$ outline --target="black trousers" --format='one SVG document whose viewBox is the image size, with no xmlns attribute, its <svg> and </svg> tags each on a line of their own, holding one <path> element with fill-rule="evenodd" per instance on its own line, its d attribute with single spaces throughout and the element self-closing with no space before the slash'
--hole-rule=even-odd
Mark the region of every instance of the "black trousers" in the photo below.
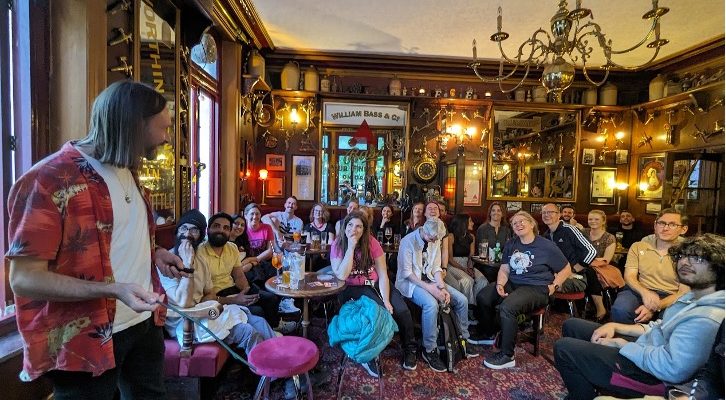
<svg viewBox="0 0 726 400">
<path fill-rule="evenodd" d="M 517 315 L 526 314 L 547 305 L 549 300 L 548 286 L 515 285 L 508 281 L 504 288 L 508 296 L 503 298 L 496 291 L 496 281 L 483 289 L 476 295 L 476 302 L 478 310 L 477 316 L 481 333 L 487 336 L 492 336 L 501 328 L 501 349 L 508 357 L 513 357 L 518 327 Z M 496 316 L 496 309 L 499 305 L 499 320 Z"/>
<path fill-rule="evenodd" d="M 660 385 L 661 381 L 639 368 L 627 358 L 619 354 L 619 349 L 590 342 L 591 335 L 601 324 L 576 318 L 572 318 L 565 321 L 562 330 L 562 338 L 557 341 L 554 346 L 555 367 L 559 372 L 569 392 L 568 399 L 589 400 L 597 396 L 596 388 L 603 389 L 620 397 L 642 397 L 642 392 L 610 384 L 613 374 L 617 373 L 645 385 Z"/>
<path fill-rule="evenodd" d="M 250 289 L 247 294 L 259 294 L 259 299 L 255 304 L 248 306 L 251 314 L 265 318 L 269 325 L 274 328 L 278 326 L 280 318 L 279 313 L 279 306 L 280 300 L 279 296 L 267 291 L 263 290 L 256 284 L 251 284 Z M 231 286 L 216 293 L 217 296 L 226 296 L 240 293 L 240 290 L 235 286 Z"/>
<path fill-rule="evenodd" d="M 596 295 L 602 296 L 603 288 L 599 280 L 596 272 L 593 268 L 588 266 L 578 273 L 584 275 L 587 280 L 587 285 L 585 289 L 585 294 L 589 296 Z"/>
<path fill-rule="evenodd" d="M 164 349 L 163 328 L 154 325 L 154 318 L 152 317 L 142 322 L 112 335 L 116 367 L 94 378 L 90 372 L 68 371 L 53 370 L 44 375 L 53 383 L 54 393 L 54 398 L 60 400 L 113 400 L 117 390 L 120 390 L 120 399 L 166 399 L 166 393 L 163 374 L 164 364 Z"/>
<path fill-rule="evenodd" d="M 414 332 L 414 323 L 409 309 L 399 291 L 395 288 L 391 286 L 390 293 L 390 302 L 393 308 L 393 317 L 399 328 L 399 333 L 404 351 L 411 351 L 415 352 L 417 348 Z M 348 285 L 338 296 L 338 299 L 342 305 L 349 300 L 356 300 L 363 296 L 369 297 L 383 307 L 383 302 L 379 294 L 380 290 L 377 282 L 375 288 L 367 285 L 359 286 Z"/>
</svg>

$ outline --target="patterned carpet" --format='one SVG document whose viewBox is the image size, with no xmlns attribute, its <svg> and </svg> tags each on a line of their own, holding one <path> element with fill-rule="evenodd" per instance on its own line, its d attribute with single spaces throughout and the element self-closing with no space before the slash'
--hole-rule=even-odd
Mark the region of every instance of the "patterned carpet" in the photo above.
<svg viewBox="0 0 726 400">
<path fill-rule="evenodd" d="M 515 368 L 495 371 L 481 365 L 482 357 L 490 354 L 495 350 L 488 346 L 475 346 L 481 353 L 480 357 L 461 361 L 457 366 L 458 370 L 455 374 L 447 373 L 437 373 L 431 370 L 419 354 L 418 365 L 416 371 L 406 371 L 401 368 L 401 351 L 396 340 L 382 353 L 384 380 L 384 398 L 400 400 L 419 399 L 506 399 L 521 400 L 560 399 L 566 394 L 559 374 L 553 366 L 552 348 L 554 340 L 560 337 L 560 328 L 567 315 L 560 313 L 550 313 L 540 343 L 540 357 L 532 356 L 533 346 L 523 338 L 524 334 L 520 334 L 515 356 L 517 364 Z M 322 318 L 313 318 L 309 337 L 321 347 L 321 360 L 318 368 L 328 374 L 327 381 L 314 389 L 314 398 L 324 400 L 335 399 L 337 394 L 337 378 L 343 354 L 340 349 L 328 347 L 325 322 Z M 214 383 L 209 397 L 222 400 L 243 400 L 252 398 L 258 378 L 254 376 L 245 368 L 233 365 L 224 375 L 220 382 Z M 358 364 L 348 361 L 345 373 L 342 398 L 348 400 L 373 400 L 379 397 L 378 380 L 371 377 Z M 273 382 L 270 395 L 271 399 L 284 399 L 284 386 L 282 382 Z"/>
</svg>

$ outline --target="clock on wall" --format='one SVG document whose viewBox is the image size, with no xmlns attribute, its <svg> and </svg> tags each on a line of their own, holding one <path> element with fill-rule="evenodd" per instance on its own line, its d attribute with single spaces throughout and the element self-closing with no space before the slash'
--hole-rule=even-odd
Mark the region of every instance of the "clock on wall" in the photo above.
<svg viewBox="0 0 726 400">
<path fill-rule="evenodd" d="M 418 181 L 426 183 L 430 182 L 434 180 L 437 174 L 437 166 L 436 161 L 427 151 L 414 163 L 413 168 L 413 172 L 414 176 Z"/>
</svg>

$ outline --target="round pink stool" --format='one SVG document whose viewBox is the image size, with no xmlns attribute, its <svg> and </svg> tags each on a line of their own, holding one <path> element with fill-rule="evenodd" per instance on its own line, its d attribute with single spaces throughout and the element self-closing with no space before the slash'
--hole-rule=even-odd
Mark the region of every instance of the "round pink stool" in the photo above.
<svg viewBox="0 0 726 400">
<path fill-rule="evenodd" d="M 256 369 L 256 374 L 262 377 L 257 388 L 254 399 L 260 399 L 264 391 L 264 398 L 268 399 L 270 382 L 272 378 L 284 378 L 295 377 L 305 374 L 307 383 L 307 398 L 313 400 L 312 387 L 308 373 L 317 363 L 319 359 L 319 351 L 315 343 L 305 338 L 293 336 L 283 336 L 269 339 L 262 342 L 255 346 L 248 356 L 248 360 Z"/>
</svg>

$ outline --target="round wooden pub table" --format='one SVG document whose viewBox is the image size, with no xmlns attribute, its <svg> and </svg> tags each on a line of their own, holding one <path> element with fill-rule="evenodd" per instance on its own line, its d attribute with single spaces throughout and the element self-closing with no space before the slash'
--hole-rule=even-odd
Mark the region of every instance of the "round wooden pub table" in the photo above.
<svg viewBox="0 0 726 400">
<path fill-rule="evenodd" d="M 471 259 L 477 269 L 479 269 L 489 282 L 496 282 L 497 277 L 498 273 L 501 263 L 492 262 L 487 259 L 476 256 L 472 256 Z"/>
<path fill-rule="evenodd" d="M 299 283 L 299 289 L 293 290 L 286 286 L 280 286 L 275 282 L 276 277 L 269 278 L 265 283 L 267 290 L 279 296 L 303 299 L 302 323 L 303 333 L 303 337 L 307 337 L 307 329 L 310 324 L 309 315 L 309 303 L 310 299 L 320 298 L 336 294 L 343 290 L 346 286 L 345 281 L 338 280 L 334 275 L 330 274 L 332 278 L 328 280 L 320 280 L 317 273 L 313 272 L 306 272 L 304 280 Z M 328 288 L 325 283 L 330 284 Z"/>
</svg>

